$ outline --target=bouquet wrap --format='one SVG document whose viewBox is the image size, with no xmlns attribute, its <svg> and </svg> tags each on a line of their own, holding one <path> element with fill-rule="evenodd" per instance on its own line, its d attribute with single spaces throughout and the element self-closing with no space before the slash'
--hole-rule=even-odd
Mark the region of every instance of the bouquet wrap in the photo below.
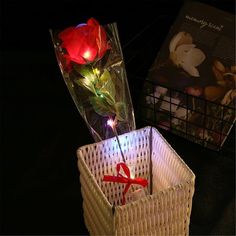
<svg viewBox="0 0 236 236">
<path fill-rule="evenodd" d="M 50 30 L 51 35 L 58 63 L 66 85 L 77 108 L 87 125 L 95 141 L 100 141 L 114 136 L 114 130 L 119 135 L 135 129 L 135 122 L 133 108 L 124 63 L 122 52 L 119 39 L 117 27 L 116 23 L 101 26 L 95 19 L 91 18 L 85 24 L 81 24 L 75 27 L 70 27 L 62 31 L 56 31 Z M 113 122 L 113 126 L 109 125 L 110 120 Z"/>
</svg>

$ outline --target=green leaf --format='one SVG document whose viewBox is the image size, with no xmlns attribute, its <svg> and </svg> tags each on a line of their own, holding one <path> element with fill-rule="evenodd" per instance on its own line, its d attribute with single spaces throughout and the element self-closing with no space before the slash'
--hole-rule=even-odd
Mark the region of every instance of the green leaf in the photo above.
<svg viewBox="0 0 236 236">
<path fill-rule="evenodd" d="M 115 106 L 115 102 L 113 96 L 112 98 L 109 92 L 106 92 L 98 94 L 101 96 L 99 97 L 103 97 L 109 105 L 114 107 Z"/>
<path fill-rule="evenodd" d="M 101 76 L 100 76 L 99 80 L 102 84 L 106 84 L 107 81 L 111 80 L 111 76 L 108 70 L 106 68 Z"/>
<path fill-rule="evenodd" d="M 103 73 L 99 79 L 96 85 L 96 87 L 98 91 L 98 93 L 103 95 L 107 98 L 109 103 L 112 105 L 115 103 L 115 95 L 116 93 L 115 86 L 111 77 L 110 73 L 106 68 Z"/>
<path fill-rule="evenodd" d="M 89 98 L 90 99 L 90 103 L 91 103 L 96 113 L 97 113 L 102 116 L 111 116 L 115 114 L 116 112 L 114 107 L 110 106 L 107 102 L 105 98 L 101 97 L 98 97 L 94 96 Z"/>
<path fill-rule="evenodd" d="M 125 104 L 126 103 L 121 102 L 117 102 L 115 105 L 116 112 L 116 116 L 119 121 L 127 121 L 127 108 Z"/>
<path fill-rule="evenodd" d="M 96 81 L 96 76 L 93 72 L 92 68 L 87 66 L 84 66 L 80 68 L 79 73 L 85 78 L 89 80 L 93 83 Z"/>
<path fill-rule="evenodd" d="M 88 90 L 95 94 L 96 94 L 96 93 L 93 83 L 91 82 L 92 81 L 86 78 L 81 78 L 75 81 L 79 86 L 87 88 Z"/>
</svg>

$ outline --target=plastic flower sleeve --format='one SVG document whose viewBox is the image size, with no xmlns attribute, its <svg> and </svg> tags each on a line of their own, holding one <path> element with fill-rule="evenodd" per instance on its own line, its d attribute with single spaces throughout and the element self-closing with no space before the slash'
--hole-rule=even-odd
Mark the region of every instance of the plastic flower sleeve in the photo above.
<svg viewBox="0 0 236 236">
<path fill-rule="evenodd" d="M 97 20 L 90 18 L 86 24 L 81 24 L 75 27 L 68 28 L 61 32 L 57 32 L 50 30 L 58 63 L 66 85 L 74 101 L 78 110 L 85 121 L 95 141 L 103 140 L 115 136 L 114 131 L 109 125 L 109 120 L 113 120 L 115 124 L 115 128 L 118 135 L 128 132 L 135 129 L 135 122 L 133 108 L 127 80 L 126 72 L 121 48 L 116 23 L 106 25 L 104 27 L 98 24 Z"/>
</svg>

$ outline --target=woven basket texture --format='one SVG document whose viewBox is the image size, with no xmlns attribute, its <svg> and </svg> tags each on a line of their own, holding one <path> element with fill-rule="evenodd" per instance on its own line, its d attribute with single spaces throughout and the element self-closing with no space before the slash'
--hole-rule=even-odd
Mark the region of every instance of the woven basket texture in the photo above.
<svg viewBox="0 0 236 236">
<path fill-rule="evenodd" d="M 126 184 L 105 182 L 102 181 L 104 175 L 116 175 L 116 164 L 122 161 L 119 147 L 116 138 L 113 138 L 81 147 L 77 150 L 78 164 L 80 174 L 81 190 L 83 198 L 83 206 L 85 223 L 91 235 L 169 235 L 173 236 L 182 235 L 189 235 L 189 227 L 192 204 L 192 199 L 194 192 L 195 175 L 157 130 L 152 127 L 147 127 L 118 136 L 126 161 L 126 165 L 135 167 L 134 173 L 136 177 L 146 178 L 152 185 L 152 194 L 149 194 L 150 183 L 145 189 L 147 195 L 138 200 L 132 202 L 128 193 L 126 200 L 127 204 L 121 206 L 122 194 Z M 137 185 L 132 185 L 132 191 L 141 187 Z M 152 165 L 152 171 L 150 171 L 150 157 Z M 152 173 L 152 177 L 150 182 L 150 173 Z"/>
</svg>

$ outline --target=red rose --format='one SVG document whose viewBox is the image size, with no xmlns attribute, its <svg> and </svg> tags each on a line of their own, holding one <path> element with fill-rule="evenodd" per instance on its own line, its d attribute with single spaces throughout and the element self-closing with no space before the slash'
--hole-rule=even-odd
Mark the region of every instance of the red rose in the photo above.
<svg viewBox="0 0 236 236">
<path fill-rule="evenodd" d="M 66 29 L 57 36 L 62 40 L 61 47 L 66 49 L 68 54 L 63 55 L 68 59 L 77 63 L 82 64 L 93 62 L 94 60 L 102 58 L 107 50 L 109 49 L 109 45 L 107 41 L 106 31 L 99 24 L 95 19 L 92 18 L 87 21 L 87 24 L 82 24 L 76 27 L 71 27 Z"/>
</svg>

